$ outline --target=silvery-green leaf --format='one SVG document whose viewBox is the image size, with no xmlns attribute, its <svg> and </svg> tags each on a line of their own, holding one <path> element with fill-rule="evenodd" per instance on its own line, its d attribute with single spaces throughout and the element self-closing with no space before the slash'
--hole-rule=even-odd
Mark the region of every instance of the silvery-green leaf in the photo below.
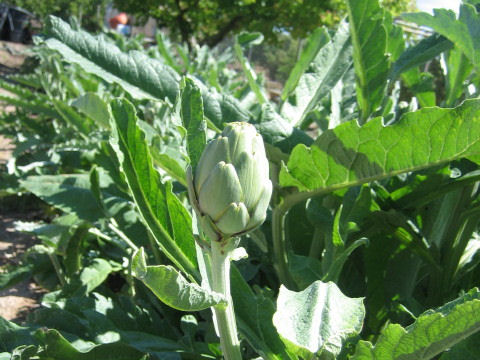
<svg viewBox="0 0 480 360">
<path fill-rule="evenodd" d="M 216 223 L 217 227 L 225 234 L 233 234 L 241 232 L 246 229 L 250 217 L 247 209 L 243 203 L 233 203 L 228 206 L 226 211 Z"/>
<path fill-rule="evenodd" d="M 198 196 L 199 202 L 202 212 L 207 214 L 214 219 L 218 219 L 219 217 L 231 203 L 239 203 L 243 198 L 242 189 L 237 176 L 234 166 L 220 161 L 215 167 L 199 191 Z"/>
<path fill-rule="evenodd" d="M 335 356 L 340 352 L 343 344 L 348 337 L 358 334 L 362 327 L 365 311 L 362 299 L 349 298 L 344 295 L 333 282 L 326 283 L 316 281 L 303 291 L 295 292 L 281 286 L 277 302 L 277 310 L 273 317 L 273 322 L 279 333 L 287 342 L 289 346 L 297 347 L 300 352 L 308 351 L 313 354 L 323 350 Z"/>
<path fill-rule="evenodd" d="M 196 284 L 188 282 L 176 269 L 171 266 L 160 265 L 156 266 L 147 266 L 145 258 L 144 249 L 140 248 L 134 255 L 132 261 L 132 271 L 133 275 L 140 280 L 163 302 L 173 308 L 184 311 L 198 311 L 225 302 L 224 297 L 220 294 L 203 288 Z"/>
</svg>

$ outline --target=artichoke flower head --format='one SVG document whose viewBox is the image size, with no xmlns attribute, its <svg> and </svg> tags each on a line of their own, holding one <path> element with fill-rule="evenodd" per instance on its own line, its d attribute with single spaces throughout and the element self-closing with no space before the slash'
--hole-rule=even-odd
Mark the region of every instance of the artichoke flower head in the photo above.
<svg viewBox="0 0 480 360">
<path fill-rule="evenodd" d="M 227 125 L 221 135 L 208 143 L 203 152 L 193 174 L 190 167 L 187 172 L 188 191 L 191 202 L 199 218 L 200 225 L 205 234 L 212 240 L 216 241 L 249 232 L 259 226 L 264 222 L 272 191 L 272 184 L 269 178 L 269 167 L 262 138 L 253 125 L 243 122 L 234 122 Z"/>
</svg>

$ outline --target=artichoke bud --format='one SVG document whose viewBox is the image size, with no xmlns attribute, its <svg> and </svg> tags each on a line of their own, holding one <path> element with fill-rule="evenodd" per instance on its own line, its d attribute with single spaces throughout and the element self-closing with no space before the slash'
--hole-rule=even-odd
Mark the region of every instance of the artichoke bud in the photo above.
<svg viewBox="0 0 480 360">
<path fill-rule="evenodd" d="M 272 184 L 269 178 L 269 170 L 263 141 L 253 125 L 243 122 L 234 122 L 227 125 L 221 135 L 207 144 L 201 156 L 194 173 L 190 167 L 187 171 L 188 192 L 193 207 L 198 215 L 201 228 L 210 239 L 215 241 L 249 232 L 259 226 L 264 222 L 272 191 Z"/>
</svg>

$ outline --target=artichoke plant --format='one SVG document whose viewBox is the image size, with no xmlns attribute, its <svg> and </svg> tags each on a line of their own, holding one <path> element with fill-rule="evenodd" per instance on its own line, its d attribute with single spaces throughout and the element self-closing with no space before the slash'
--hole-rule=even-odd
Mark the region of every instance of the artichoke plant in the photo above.
<svg viewBox="0 0 480 360">
<path fill-rule="evenodd" d="M 201 156 L 193 176 L 191 168 L 187 171 L 189 192 L 191 202 L 199 218 L 202 229 L 210 239 L 215 241 L 243 234 L 250 231 L 259 226 L 264 222 L 272 191 L 272 184 L 269 178 L 269 167 L 262 138 L 253 125 L 242 122 L 234 122 L 227 125 L 221 135 L 207 144 Z"/>
</svg>

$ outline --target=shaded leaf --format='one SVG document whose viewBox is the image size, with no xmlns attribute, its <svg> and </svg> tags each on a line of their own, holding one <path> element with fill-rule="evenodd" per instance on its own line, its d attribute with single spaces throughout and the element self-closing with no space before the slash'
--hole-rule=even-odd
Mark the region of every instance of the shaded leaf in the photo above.
<svg viewBox="0 0 480 360">
<path fill-rule="evenodd" d="M 34 264 L 27 264 L 25 265 L 19 265 L 15 266 L 15 268 L 8 271 L 3 270 L 0 274 L 0 290 L 8 288 L 29 278 L 32 274 L 32 270 L 34 269 Z"/>
<path fill-rule="evenodd" d="M 447 51 L 453 47 L 452 42 L 446 38 L 438 34 L 435 34 L 427 38 L 423 39 L 416 44 L 407 48 L 399 57 L 395 62 L 392 68 L 390 76 L 391 79 L 397 79 L 400 74 L 420 65 L 436 57 L 445 51 Z"/>
<path fill-rule="evenodd" d="M 231 276 L 232 289 L 231 289 L 235 312 L 237 319 L 238 329 L 249 342 L 253 346 L 263 359 L 272 360 L 281 360 L 296 359 L 295 355 L 290 355 L 280 338 L 272 322 L 272 317 L 275 311 L 275 305 L 270 299 L 265 297 L 260 294 L 256 295 L 245 281 L 236 267 L 232 263 Z"/>
<path fill-rule="evenodd" d="M 79 351 L 57 331 L 52 329 L 53 330 L 39 331 L 37 336 L 41 338 L 45 345 L 45 349 L 44 352 L 48 359 L 57 360 L 62 360 L 66 359 L 73 360 L 94 360 L 98 359 L 107 360 L 139 360 L 144 359 L 145 354 L 128 345 L 119 342 L 106 344 L 96 345 L 86 351 Z"/>
<path fill-rule="evenodd" d="M 19 326 L 14 323 L 4 319 L 5 318 L 0 317 L 0 352 L 11 352 L 17 347 L 23 345 L 27 345 L 34 344 L 34 339 L 31 334 L 33 329 L 26 327 Z"/>
<path fill-rule="evenodd" d="M 88 174 L 76 174 L 74 175 L 51 175 L 31 176 L 20 182 L 21 186 L 26 190 L 31 192 L 46 202 L 68 213 L 74 213 L 80 218 L 92 222 L 103 217 L 103 212 L 90 189 L 90 183 Z"/>
</svg>

